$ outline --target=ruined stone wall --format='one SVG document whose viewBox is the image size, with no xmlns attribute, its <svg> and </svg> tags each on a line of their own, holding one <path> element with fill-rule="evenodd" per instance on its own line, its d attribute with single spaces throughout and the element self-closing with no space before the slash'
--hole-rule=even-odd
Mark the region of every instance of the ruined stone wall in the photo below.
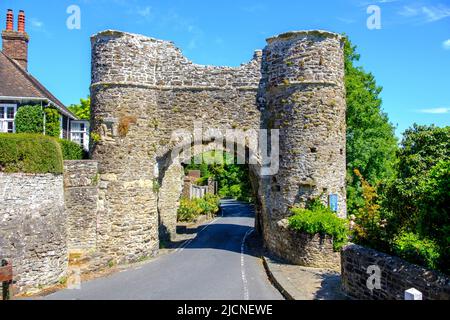
<svg viewBox="0 0 450 320">
<path fill-rule="evenodd" d="M 424 300 L 450 300 L 450 279 L 444 275 L 407 262 L 399 258 L 375 251 L 375 250 L 352 244 L 343 248 L 342 255 L 342 284 L 344 292 L 352 298 L 362 300 L 404 300 L 404 291 L 414 288 L 422 292 Z M 378 266 L 381 271 L 381 289 L 370 290 L 367 286 L 367 281 L 371 275 L 367 272 L 370 266 Z"/>
<path fill-rule="evenodd" d="M 341 257 L 340 252 L 334 251 L 332 238 L 328 236 L 323 236 L 318 234 L 314 235 L 303 233 L 290 229 L 286 220 L 278 221 L 277 228 L 277 232 L 271 235 L 268 241 L 267 246 L 271 248 L 271 252 L 277 256 L 290 263 L 306 267 L 328 269 L 338 271 L 341 269 Z"/>
<path fill-rule="evenodd" d="M 172 231 L 183 180 L 180 176 L 180 160 L 169 157 L 175 145 L 171 138 L 173 131 L 183 129 L 193 132 L 195 122 L 201 121 L 204 128 L 233 129 L 243 130 L 264 128 L 280 130 L 280 170 L 274 177 L 260 177 L 258 167 L 252 167 L 252 183 L 258 196 L 257 220 L 267 243 L 273 243 L 272 249 L 279 249 L 271 235 L 276 234 L 278 222 L 290 215 L 289 208 L 296 203 L 318 196 L 327 204 L 329 194 L 338 194 L 340 216 L 345 216 L 345 103 L 343 46 L 341 36 L 326 32 L 294 32 L 270 39 L 264 52 L 256 51 L 251 61 L 236 68 L 203 66 L 192 63 L 171 42 L 115 31 L 104 31 L 92 37 L 92 130 L 101 136 L 101 141 L 94 144 L 92 151 L 93 159 L 99 161 L 100 180 L 99 184 L 98 245 L 100 249 L 122 260 L 130 261 L 154 253 L 158 246 L 158 220 L 162 223 L 162 229 Z"/>
<path fill-rule="evenodd" d="M 5 258 L 12 261 L 16 291 L 22 292 L 42 286 L 47 286 L 55 284 L 65 276 L 67 267 L 67 250 L 66 215 L 64 206 L 63 175 L 46 174 L 0 173 L 0 258 Z"/>
<path fill-rule="evenodd" d="M 346 217 L 346 194 L 345 183 L 346 161 L 346 132 L 345 119 L 346 109 L 344 79 L 344 67 L 343 44 L 341 36 L 332 33 L 316 31 L 286 33 L 268 40 L 268 45 L 263 52 L 263 74 L 262 85 L 264 89 L 263 96 L 266 104 L 263 118 L 264 126 L 270 129 L 280 129 L 280 167 L 278 173 L 269 179 L 265 189 L 262 189 L 264 220 L 264 237 L 270 249 L 280 251 L 273 237 L 280 232 L 278 222 L 292 214 L 288 211 L 294 205 L 304 203 L 319 196 L 327 206 L 329 194 L 338 194 L 338 216 Z"/>
<path fill-rule="evenodd" d="M 176 163 L 172 163 L 165 172 L 165 176 L 159 189 L 158 208 L 160 221 L 159 222 L 160 232 L 159 230 L 160 239 L 167 240 L 176 240 L 177 213 L 180 202 L 180 196 L 183 190 L 184 170 L 181 164 L 178 162 Z"/>
<path fill-rule="evenodd" d="M 203 121 L 204 126 L 218 128 L 259 128 L 260 113 L 256 105 L 256 95 L 260 77 L 260 54 L 256 54 L 250 63 L 237 68 L 199 66 L 188 61 L 172 43 L 136 35 L 112 31 L 106 31 L 92 37 L 92 84 L 91 91 L 93 111 L 93 130 L 101 135 L 101 141 L 93 146 L 93 159 L 99 160 L 100 184 L 99 197 L 103 204 L 99 212 L 99 247 L 120 259 L 131 260 L 154 253 L 158 246 L 158 219 L 176 215 L 175 208 L 181 192 L 182 179 L 179 175 L 179 168 L 172 168 L 170 140 L 174 129 L 193 130 L 195 121 Z M 173 220 L 164 228 L 173 230 Z M 161 187 L 159 200 L 155 184 Z"/>
<path fill-rule="evenodd" d="M 64 193 L 67 216 L 67 235 L 68 233 L 67 243 L 69 252 L 84 252 L 95 251 L 97 247 L 97 223 L 98 197 L 98 163 L 94 161 L 89 161 L 84 160 L 80 161 L 64 161 Z"/>
</svg>

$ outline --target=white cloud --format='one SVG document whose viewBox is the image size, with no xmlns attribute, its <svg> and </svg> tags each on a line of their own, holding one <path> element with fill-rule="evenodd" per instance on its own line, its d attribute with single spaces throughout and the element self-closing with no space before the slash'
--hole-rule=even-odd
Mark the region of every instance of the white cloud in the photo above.
<svg viewBox="0 0 450 320">
<path fill-rule="evenodd" d="M 419 13 L 419 9 L 408 6 L 404 6 L 400 12 L 398 13 L 401 15 L 407 17 L 413 17 L 418 15 Z"/>
<path fill-rule="evenodd" d="M 41 21 L 35 18 L 33 18 L 29 21 L 31 22 L 31 26 L 34 28 L 38 28 L 38 29 L 43 27 L 44 25 L 45 24 Z"/>
<path fill-rule="evenodd" d="M 147 6 L 143 8 L 140 7 L 136 8 L 135 13 L 143 17 L 149 17 L 151 15 L 152 11 L 150 6 Z"/>
<path fill-rule="evenodd" d="M 418 111 L 421 113 L 428 114 L 449 114 L 450 112 L 450 108 L 432 108 L 428 109 L 424 109 Z"/>
<path fill-rule="evenodd" d="M 399 13 L 401 15 L 405 17 L 411 18 L 415 18 L 421 22 L 429 23 L 434 22 L 450 17 L 450 7 L 443 5 L 438 5 L 436 6 L 403 6 Z"/>
<path fill-rule="evenodd" d="M 450 39 L 449 39 L 445 41 L 444 41 L 442 45 L 443 45 L 443 48 L 447 50 L 450 50 Z"/>
<path fill-rule="evenodd" d="M 432 22 L 440 20 L 445 18 L 450 17 L 450 7 L 447 7 L 442 5 L 438 7 L 422 7 L 422 11 L 425 15 L 427 18 L 428 22 Z"/>
</svg>

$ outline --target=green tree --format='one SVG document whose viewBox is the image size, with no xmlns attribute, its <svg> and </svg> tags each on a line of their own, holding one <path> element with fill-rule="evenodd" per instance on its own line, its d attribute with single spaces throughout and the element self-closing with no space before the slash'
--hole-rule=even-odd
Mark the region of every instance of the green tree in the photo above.
<svg viewBox="0 0 450 320">
<path fill-rule="evenodd" d="M 376 185 L 381 181 L 391 179 L 394 173 L 395 155 L 397 148 L 397 142 L 394 131 L 394 126 L 390 123 L 388 118 L 381 108 L 382 101 L 380 95 L 382 88 L 376 84 L 374 76 L 355 64 L 361 57 L 356 51 L 356 47 L 346 38 L 345 45 L 345 77 L 347 108 L 347 169 L 348 209 L 349 213 L 357 215 L 359 209 L 365 205 L 360 180 L 353 171 L 357 169 L 370 184 Z"/>
<path fill-rule="evenodd" d="M 396 232 L 411 233 L 415 234 L 422 239 L 429 239 L 439 244 L 441 257 L 439 264 L 440 269 L 448 273 L 450 272 L 450 217 L 448 204 L 450 197 L 450 126 L 442 128 L 434 126 L 420 126 L 416 124 L 405 132 L 398 154 L 397 177 L 387 186 L 382 206 L 389 212 L 388 223 L 389 231 L 392 235 Z"/>
<path fill-rule="evenodd" d="M 249 175 L 248 166 L 244 165 L 228 164 L 233 156 L 227 153 L 224 153 L 222 161 L 216 161 L 219 160 L 214 152 L 206 152 L 201 155 L 203 162 L 200 164 L 194 164 L 188 165 L 185 169 L 186 173 L 190 170 L 200 170 L 202 177 L 198 183 L 205 184 L 208 178 L 212 177 L 218 182 L 219 188 L 219 195 L 223 198 L 233 198 L 242 201 L 252 201 L 252 190 Z M 215 164 L 209 165 L 206 163 L 212 163 L 212 160 L 216 160 Z M 198 161 L 198 157 L 191 159 L 193 164 L 196 158 Z"/>
<path fill-rule="evenodd" d="M 91 112 L 91 108 L 90 103 L 91 105 L 91 99 L 89 95 L 86 99 L 81 98 L 80 100 L 80 104 L 74 104 L 68 107 L 69 110 L 80 119 L 83 120 L 90 120 Z"/>
<path fill-rule="evenodd" d="M 16 133 L 29 133 L 44 134 L 44 112 L 41 106 L 37 105 L 35 106 L 23 106 L 19 108 L 15 117 L 15 121 Z"/>
</svg>

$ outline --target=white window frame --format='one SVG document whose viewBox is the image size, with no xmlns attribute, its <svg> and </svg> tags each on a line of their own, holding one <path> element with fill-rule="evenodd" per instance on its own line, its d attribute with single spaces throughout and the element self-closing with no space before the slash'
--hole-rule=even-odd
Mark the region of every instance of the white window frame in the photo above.
<svg viewBox="0 0 450 320">
<path fill-rule="evenodd" d="M 64 129 L 63 126 L 63 117 L 61 114 L 59 118 L 60 124 L 60 139 L 64 138 L 63 137 L 64 130 L 62 129 Z"/>
<path fill-rule="evenodd" d="M 89 150 L 89 122 L 83 121 L 76 121 L 76 120 L 70 122 L 70 141 L 71 141 L 75 142 L 73 136 L 73 134 L 81 134 L 83 139 L 83 143 L 82 147 L 87 151 Z M 84 124 L 85 126 L 84 130 L 83 131 L 79 130 L 73 130 L 73 124 Z"/>
<path fill-rule="evenodd" d="M 3 133 L 8 133 L 7 124 L 8 122 L 12 122 L 13 124 L 13 133 L 17 132 L 16 131 L 15 124 L 15 117 L 17 113 L 17 104 L 0 104 L 0 108 L 5 108 L 6 110 L 6 112 L 2 113 L 5 115 L 4 116 L 0 118 L 0 132 Z M 13 119 L 6 118 L 7 112 L 7 108 L 12 108 L 10 107 L 14 108 L 14 115 Z"/>
</svg>

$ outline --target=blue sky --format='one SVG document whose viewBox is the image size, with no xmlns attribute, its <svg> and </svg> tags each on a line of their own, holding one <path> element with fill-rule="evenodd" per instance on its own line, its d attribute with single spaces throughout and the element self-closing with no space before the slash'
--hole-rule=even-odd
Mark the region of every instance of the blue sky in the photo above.
<svg viewBox="0 0 450 320">
<path fill-rule="evenodd" d="M 383 108 L 393 123 L 398 126 L 398 135 L 414 123 L 425 124 L 450 125 L 450 0 L 371 0 L 316 0 L 308 1 L 264 0 L 251 1 L 177 0 L 166 1 L 122 0 L 3 0 L 0 4 L 0 23 L 4 29 L 6 9 L 11 8 L 17 14 L 19 9 L 25 10 L 27 18 L 27 30 L 30 35 L 29 71 L 66 104 L 77 103 L 80 97 L 88 96 L 90 80 L 90 35 L 105 29 L 114 29 L 141 34 L 172 41 L 195 63 L 204 64 L 236 66 L 251 59 L 254 50 L 264 47 L 266 38 L 286 31 L 308 29 L 323 29 L 348 34 L 362 56 L 360 63 L 364 68 L 374 74 L 379 85 L 383 86 Z M 70 30 L 65 26 L 69 15 L 66 11 L 70 5 L 78 5 L 81 10 L 81 30 Z M 381 29 L 369 30 L 366 22 L 370 15 L 366 12 L 369 5 L 378 5 L 381 10 Z"/>
</svg>

